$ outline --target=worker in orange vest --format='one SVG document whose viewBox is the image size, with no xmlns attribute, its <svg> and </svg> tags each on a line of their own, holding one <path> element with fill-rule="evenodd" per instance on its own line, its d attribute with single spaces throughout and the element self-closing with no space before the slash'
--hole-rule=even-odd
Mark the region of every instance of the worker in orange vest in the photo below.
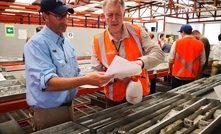
<svg viewBox="0 0 221 134">
<path fill-rule="evenodd" d="M 165 43 L 164 36 L 164 34 L 160 34 L 160 39 L 158 39 L 158 43 L 160 47 L 161 49 Z"/>
<path fill-rule="evenodd" d="M 169 56 L 169 74 L 172 75 L 172 89 L 188 83 L 193 81 L 197 79 L 200 72 L 206 60 L 205 52 L 203 43 L 201 41 L 197 40 L 191 35 L 192 31 L 192 27 L 188 24 L 184 24 L 186 25 L 182 25 L 179 31 L 182 37 L 182 38 L 177 40 L 172 47 Z"/>
<path fill-rule="evenodd" d="M 108 28 L 99 34 L 94 36 L 92 51 L 92 58 L 91 56 L 92 64 L 92 71 L 106 71 L 109 66 L 116 55 L 117 55 L 137 64 L 141 66 L 142 72 L 138 78 L 142 84 L 143 92 L 143 96 L 147 96 L 150 92 L 149 85 L 149 79 L 146 70 L 156 66 L 164 61 L 164 54 L 157 43 L 155 43 L 150 39 L 149 34 L 145 31 L 141 25 L 123 24 L 124 17 L 125 5 L 122 0 L 111 1 L 113 0 L 104 0 L 103 4 L 103 8 L 105 20 Z M 105 99 L 106 103 L 106 107 L 109 107 L 126 102 L 125 96 L 128 83 L 131 81 L 132 77 L 127 77 L 125 78 L 119 78 L 114 80 L 104 87 Z"/>
</svg>

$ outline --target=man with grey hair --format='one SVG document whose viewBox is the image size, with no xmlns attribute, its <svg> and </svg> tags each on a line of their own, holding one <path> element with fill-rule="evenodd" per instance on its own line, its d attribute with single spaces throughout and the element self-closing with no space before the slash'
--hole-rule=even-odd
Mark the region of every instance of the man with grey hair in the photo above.
<svg viewBox="0 0 221 134">
<path fill-rule="evenodd" d="M 141 25 L 123 24 L 124 17 L 125 13 L 125 4 L 123 0 L 104 0 L 102 9 L 103 7 L 104 16 L 107 26 L 107 28 L 102 32 L 94 36 L 92 48 L 92 53 L 91 62 L 93 71 L 106 71 L 109 66 L 116 55 L 135 63 L 141 66 L 142 72 L 139 76 L 135 76 L 140 80 L 143 90 L 143 96 L 147 96 L 150 92 L 149 85 L 149 79 L 146 70 L 152 68 L 156 66 L 164 61 L 164 54 L 160 48 L 158 44 L 154 43 L 150 38 L 148 33 L 144 29 Z M 106 107 L 110 107 L 125 102 L 125 97 L 127 85 L 131 81 L 132 77 L 127 77 L 125 78 L 121 78 L 115 79 L 105 86 L 104 89 L 106 103 Z"/>
</svg>

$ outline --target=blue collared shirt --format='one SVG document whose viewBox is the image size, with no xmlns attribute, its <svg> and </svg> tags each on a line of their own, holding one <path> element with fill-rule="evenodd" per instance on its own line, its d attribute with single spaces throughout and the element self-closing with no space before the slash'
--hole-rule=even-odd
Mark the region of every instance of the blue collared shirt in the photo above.
<svg viewBox="0 0 221 134">
<path fill-rule="evenodd" d="M 50 108 L 57 107 L 65 103 L 70 102 L 74 98 L 78 91 L 78 87 L 73 89 L 64 91 L 44 91 L 48 86 L 47 82 L 50 78 L 55 77 L 73 77 L 82 76 L 83 74 L 79 68 L 75 51 L 70 41 L 63 36 L 64 35 L 59 36 L 51 30 L 45 25 L 42 30 L 33 36 L 25 45 L 24 51 L 25 55 L 25 60 L 26 82 L 26 99 L 28 104 L 36 108 Z"/>
</svg>

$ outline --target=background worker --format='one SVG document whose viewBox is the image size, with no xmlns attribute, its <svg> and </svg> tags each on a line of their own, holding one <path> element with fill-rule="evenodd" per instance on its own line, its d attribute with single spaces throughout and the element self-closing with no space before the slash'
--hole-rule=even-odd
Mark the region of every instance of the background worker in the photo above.
<svg viewBox="0 0 221 134">
<path fill-rule="evenodd" d="M 170 34 L 168 40 L 168 42 L 171 46 L 174 42 L 174 35 L 172 34 Z"/>
<path fill-rule="evenodd" d="M 179 31 L 182 37 L 182 38 L 177 40 L 172 46 L 169 56 L 169 75 L 172 75 L 172 89 L 188 83 L 193 81 L 197 79 L 200 72 L 206 60 L 204 48 L 204 46 L 202 42 L 197 40 L 192 36 L 191 35 L 192 31 L 192 27 L 188 24 L 184 24 L 186 25 L 182 25 Z"/>
<path fill-rule="evenodd" d="M 211 76 L 213 76 L 217 74 L 221 73 L 221 34 L 218 35 L 218 40 L 219 40 L 217 44 L 214 45 L 212 49 L 213 57 L 213 61 L 211 71 Z"/>
<path fill-rule="evenodd" d="M 160 34 L 160 37 L 157 42 L 159 45 L 161 49 L 165 43 L 165 39 L 164 41 L 165 35 L 164 34 Z"/>
<path fill-rule="evenodd" d="M 104 15 L 107 27 L 104 31 L 99 34 L 95 35 L 93 41 L 91 62 L 92 66 L 92 71 L 105 71 L 108 67 L 116 55 L 117 55 L 137 64 L 143 69 L 141 75 L 144 77 L 138 77 L 141 82 L 143 90 L 143 96 L 147 96 L 150 92 L 149 87 L 149 79 L 146 70 L 147 69 L 154 67 L 160 63 L 164 62 L 164 54 L 158 45 L 151 40 L 148 34 L 141 25 L 123 24 L 125 9 L 125 4 L 123 0 L 104 0 L 102 8 L 103 8 Z M 131 76 L 126 78 L 116 79 L 104 87 L 105 98 L 106 102 L 106 107 L 109 107 L 126 102 L 125 95 L 128 82 L 131 80 Z"/>
<path fill-rule="evenodd" d="M 202 78 L 204 75 L 204 73 L 208 65 L 208 63 L 210 52 L 210 44 L 208 38 L 207 38 L 201 34 L 198 30 L 194 30 L 192 33 L 193 36 L 198 40 L 202 41 L 204 45 L 204 48 L 206 56 L 206 61 L 199 75 L 199 78 Z"/>
<path fill-rule="evenodd" d="M 79 86 L 86 84 L 101 86 L 107 82 L 115 76 L 111 75 L 106 75 L 102 72 L 95 72 L 84 75 L 81 71 L 78 65 L 77 58 L 73 46 L 69 40 L 65 38 L 63 34 L 67 28 L 67 24 L 69 13 L 74 13 L 73 9 L 68 7 L 64 2 L 56 0 L 42 0 L 40 5 L 41 7 L 42 16 L 46 24 L 42 30 L 36 34 L 29 40 L 25 46 L 24 51 L 26 59 L 25 69 L 26 73 L 26 100 L 29 106 L 31 106 L 30 111 L 32 125 L 34 130 L 39 130 L 60 124 L 65 122 L 72 121 L 73 119 L 72 99 L 76 96 Z"/>
</svg>

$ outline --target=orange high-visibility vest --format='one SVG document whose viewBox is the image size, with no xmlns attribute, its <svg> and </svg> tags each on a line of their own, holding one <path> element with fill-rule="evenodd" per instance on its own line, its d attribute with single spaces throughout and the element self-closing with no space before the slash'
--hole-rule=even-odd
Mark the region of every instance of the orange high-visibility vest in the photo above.
<svg viewBox="0 0 221 134">
<path fill-rule="evenodd" d="M 101 33 L 97 35 L 94 36 L 94 48 L 98 59 L 103 65 L 105 71 L 111 63 L 115 56 L 115 55 L 119 55 L 114 44 L 110 39 L 108 35 L 108 30 L 106 29 Z M 136 60 L 143 55 L 143 52 L 140 41 L 140 30 L 138 26 L 136 25 L 126 25 L 130 38 L 125 38 L 124 41 L 124 46 L 126 55 L 129 61 L 134 61 Z M 105 96 L 109 99 L 117 102 L 121 101 L 125 98 L 126 92 L 126 84 L 120 81 L 116 81 L 114 84 L 110 84 L 105 86 L 104 89 Z M 142 70 L 142 73 L 139 75 L 143 77 L 138 77 L 142 85 L 143 89 L 143 96 L 147 96 L 150 92 L 149 85 L 149 79 L 146 70 Z"/>
<path fill-rule="evenodd" d="M 176 52 L 175 57 L 174 64 L 172 72 L 172 75 L 179 78 L 194 79 L 195 79 L 198 77 L 200 66 L 200 57 L 202 53 L 204 47 L 203 43 L 199 41 L 194 38 L 190 37 L 185 37 L 187 38 L 178 39 L 176 42 Z"/>
</svg>

